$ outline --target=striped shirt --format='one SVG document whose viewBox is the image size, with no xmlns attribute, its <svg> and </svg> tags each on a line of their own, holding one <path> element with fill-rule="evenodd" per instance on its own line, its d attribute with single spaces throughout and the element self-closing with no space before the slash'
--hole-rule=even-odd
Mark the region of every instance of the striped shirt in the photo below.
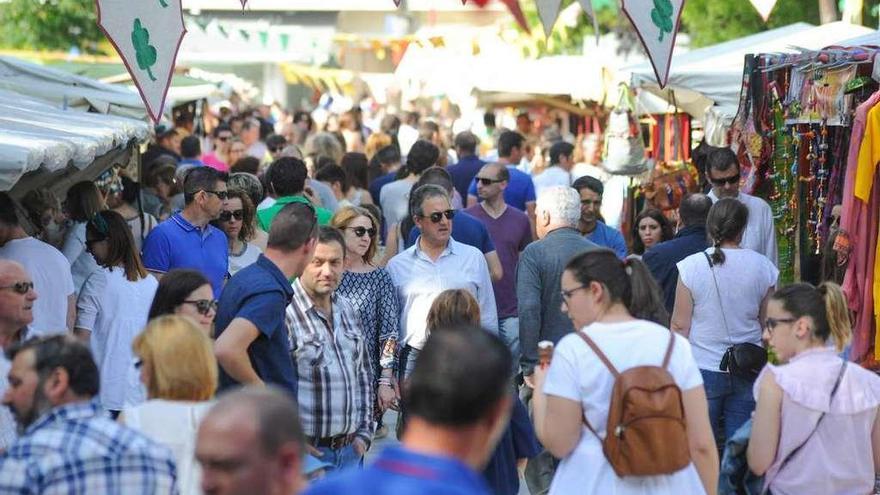
<svg viewBox="0 0 880 495">
<path fill-rule="evenodd" d="M 331 298 L 332 315 L 328 316 L 316 307 L 298 279 L 293 283 L 294 296 L 287 308 L 287 320 L 294 348 L 293 354 L 299 377 L 298 401 L 301 421 L 305 435 L 314 438 L 322 438 L 355 433 L 369 445 L 374 431 L 373 412 L 374 395 L 371 365 L 360 319 L 351 303 L 341 295 L 333 294 Z"/>
<path fill-rule="evenodd" d="M 135 430 L 123 426 L 107 417 L 96 400 L 86 402 L 78 402 L 54 408 L 37 420 L 0 460 L 0 494 L 107 494 L 177 494 L 175 461 L 170 450 L 154 442 Z"/>
</svg>

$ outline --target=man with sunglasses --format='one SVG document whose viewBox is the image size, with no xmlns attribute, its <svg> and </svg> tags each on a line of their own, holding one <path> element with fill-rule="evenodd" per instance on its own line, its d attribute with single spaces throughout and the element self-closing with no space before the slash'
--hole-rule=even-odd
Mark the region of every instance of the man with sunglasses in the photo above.
<svg viewBox="0 0 880 495">
<path fill-rule="evenodd" d="M 454 212 L 448 192 L 437 185 L 428 184 L 418 188 L 413 192 L 411 201 L 413 220 L 422 233 L 414 245 L 392 258 L 386 267 L 398 292 L 401 311 L 401 326 L 399 344 L 404 346 L 400 354 L 400 371 L 403 379 L 411 372 L 419 352 L 427 340 L 427 314 L 434 300 L 443 291 L 449 289 L 464 289 L 469 291 L 479 302 L 482 326 L 497 334 L 498 330 L 497 311 L 488 266 L 482 253 L 477 248 L 458 242 L 451 237 Z"/>
<path fill-rule="evenodd" d="M 729 148 L 715 148 L 709 154 L 706 161 L 706 177 L 713 186 L 708 195 L 713 202 L 725 198 L 735 198 L 747 206 L 749 214 L 747 226 L 739 247 L 751 249 L 766 256 L 774 265 L 778 265 L 778 257 L 775 227 L 771 208 L 763 199 L 744 193 L 740 191 L 741 174 L 738 160 L 736 154 Z"/>
<path fill-rule="evenodd" d="M 33 321 L 29 323 L 26 337 L 43 336 L 68 332 L 72 332 L 76 314 L 76 295 L 71 270 L 71 266 L 66 257 L 54 247 L 27 234 L 20 223 L 17 213 L 19 206 L 6 192 L 0 192 L 0 260 L 14 261 L 22 265 L 30 276 L 40 297 L 34 304 L 33 313 Z"/>
<path fill-rule="evenodd" d="M 34 288 L 33 282 L 23 266 L 16 262 L 7 260 L 0 260 L 0 398 L 4 395 L 8 386 L 7 375 L 12 364 L 6 357 L 5 352 L 13 343 L 22 331 L 33 321 L 34 315 L 33 308 L 38 295 Z M 16 439 L 16 424 L 8 408 L 0 405 L 0 454 L 9 448 Z"/>
<path fill-rule="evenodd" d="M 518 366 L 519 352 L 519 321 L 517 309 L 516 284 L 516 267 L 521 253 L 533 239 L 531 226 L 528 217 L 524 212 L 506 204 L 504 198 L 504 192 L 509 183 L 510 174 L 505 166 L 495 163 L 485 165 L 476 176 L 478 194 L 482 202 L 463 211 L 480 220 L 487 228 L 494 244 L 502 267 L 502 279 L 493 282 L 493 290 L 498 311 L 500 335 L 510 349 L 515 359 L 515 365 Z"/>
<path fill-rule="evenodd" d="M 227 198 L 227 189 L 225 181 L 217 170 L 210 167 L 196 167 L 187 174 L 184 184 L 185 207 L 154 228 L 144 241 L 142 257 L 144 266 L 159 278 L 165 273 L 176 268 L 187 268 L 199 271 L 211 282 L 215 297 L 219 297 L 228 273 L 228 244 L 226 234 L 209 223 L 218 218 L 225 205 Z"/>
</svg>

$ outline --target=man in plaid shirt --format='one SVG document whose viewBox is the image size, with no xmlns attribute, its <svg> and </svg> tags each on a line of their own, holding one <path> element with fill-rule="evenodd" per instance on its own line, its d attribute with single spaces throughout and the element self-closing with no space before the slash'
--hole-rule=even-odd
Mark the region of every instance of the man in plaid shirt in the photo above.
<svg viewBox="0 0 880 495">
<path fill-rule="evenodd" d="M 298 402 L 303 429 L 312 454 L 339 468 L 358 464 L 369 446 L 374 432 L 373 412 L 374 394 L 371 368 L 360 320 L 353 306 L 343 297 L 335 294 L 344 271 L 345 244 L 341 231 L 331 227 L 320 227 L 313 257 L 300 278 L 293 283 L 294 296 L 287 310 L 287 319 L 295 349 L 294 358 L 298 371 Z"/>
<path fill-rule="evenodd" d="M 171 451 L 139 433 L 112 420 L 94 399 L 99 389 L 98 369 L 87 347 L 71 337 L 60 335 L 29 341 L 11 349 L 12 368 L 9 374 L 9 387 L 3 401 L 14 413 L 24 433 L 0 460 L 0 494 L 144 494 L 177 494 L 176 467 Z"/>
</svg>

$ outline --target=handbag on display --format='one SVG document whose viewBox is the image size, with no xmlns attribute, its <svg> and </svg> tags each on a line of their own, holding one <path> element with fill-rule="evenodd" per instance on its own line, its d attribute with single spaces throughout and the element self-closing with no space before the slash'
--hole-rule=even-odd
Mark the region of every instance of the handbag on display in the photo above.
<svg viewBox="0 0 880 495">
<path fill-rule="evenodd" d="M 648 171 L 648 162 L 645 155 L 645 147 L 642 138 L 640 125 L 635 116 L 635 107 L 633 97 L 629 89 L 626 85 L 621 84 L 619 97 L 617 104 L 609 115 L 605 131 L 605 139 L 603 153 L 603 167 L 608 173 L 616 175 L 639 175 Z"/>
<path fill-rule="evenodd" d="M 715 287 L 723 322 L 730 344 L 723 356 L 719 367 L 720 371 L 724 371 L 747 380 L 753 382 L 766 364 L 768 360 L 767 350 L 761 346 L 747 342 L 734 344 L 728 327 L 712 260 L 708 254 L 703 252 L 709 265 Z"/>
<path fill-rule="evenodd" d="M 683 197 L 699 189 L 695 178 L 697 174 L 692 169 L 693 165 L 689 163 L 680 163 L 676 164 L 658 163 L 652 172 L 650 180 L 641 187 L 647 199 L 657 208 L 664 211 L 674 210 L 678 208 Z"/>
</svg>

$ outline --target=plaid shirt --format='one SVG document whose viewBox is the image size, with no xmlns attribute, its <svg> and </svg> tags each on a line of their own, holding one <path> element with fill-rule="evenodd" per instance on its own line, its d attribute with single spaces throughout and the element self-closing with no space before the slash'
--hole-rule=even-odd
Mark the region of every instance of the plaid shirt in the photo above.
<svg viewBox="0 0 880 495">
<path fill-rule="evenodd" d="M 175 462 L 170 451 L 137 432 L 112 421 L 101 409 L 98 402 L 93 400 L 56 407 L 37 420 L 0 460 L 0 494 L 148 494 L 177 494 Z"/>
<path fill-rule="evenodd" d="M 294 294 L 287 308 L 287 320 L 295 350 L 293 354 L 299 377 L 298 401 L 302 426 L 307 437 L 320 438 L 355 433 L 369 445 L 374 431 L 373 412 L 374 395 L 371 363 L 367 352 L 360 320 L 352 305 L 342 296 L 335 294 L 331 297 L 332 316 L 329 318 L 315 306 L 298 279 L 293 284 Z"/>
</svg>

